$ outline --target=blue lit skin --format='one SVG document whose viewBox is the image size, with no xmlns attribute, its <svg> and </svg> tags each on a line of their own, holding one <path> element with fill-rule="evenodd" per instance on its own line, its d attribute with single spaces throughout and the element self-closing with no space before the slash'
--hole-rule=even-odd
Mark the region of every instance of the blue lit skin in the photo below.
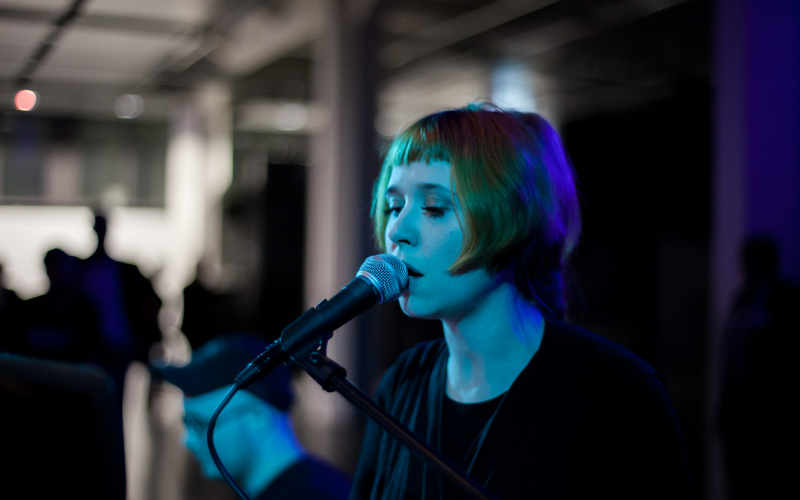
<svg viewBox="0 0 800 500">
<path fill-rule="evenodd" d="M 399 303 L 405 314 L 415 317 L 441 320 L 448 351 L 446 394 L 458 402 L 474 403 L 488 400 L 498 396 L 507 390 L 538 349 L 543 334 L 544 324 L 541 314 L 516 288 L 509 272 L 504 270 L 494 275 L 481 268 L 454 275 L 448 270 L 459 255 L 463 242 L 463 212 L 451 193 L 450 165 L 444 162 L 422 163 L 417 162 L 393 168 L 386 190 L 387 214 L 385 241 L 388 252 L 404 261 L 409 268 L 410 286 L 400 297 Z"/>
<path fill-rule="evenodd" d="M 410 284 L 399 300 L 400 307 L 409 316 L 458 322 L 471 313 L 498 284 L 498 278 L 481 269 L 454 275 L 448 270 L 460 253 L 463 240 L 463 231 L 459 219 L 464 220 L 460 206 L 454 206 L 451 190 L 450 164 L 444 162 L 424 163 L 416 162 L 394 168 L 387 185 L 386 198 L 388 209 L 385 242 L 388 252 L 404 261 L 410 270 Z"/>
<path fill-rule="evenodd" d="M 220 414 L 214 431 L 214 443 L 220 458 L 228 471 L 236 478 L 248 470 L 249 457 L 253 455 L 252 445 L 262 439 L 254 433 L 254 429 L 260 434 L 270 423 L 265 421 L 264 406 L 256 397 L 245 391 L 239 391 Z M 213 413 L 229 389 L 225 387 L 202 395 L 184 398 L 185 444 L 197 459 L 203 473 L 210 479 L 222 480 L 222 476 L 212 458 L 208 447 L 206 434 L 208 423 Z"/>
</svg>

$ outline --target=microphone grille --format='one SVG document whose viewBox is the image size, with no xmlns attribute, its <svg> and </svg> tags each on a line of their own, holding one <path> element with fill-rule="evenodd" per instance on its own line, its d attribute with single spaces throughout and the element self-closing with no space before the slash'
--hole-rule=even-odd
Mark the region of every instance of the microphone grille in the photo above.
<svg viewBox="0 0 800 500">
<path fill-rule="evenodd" d="M 381 302 L 390 302 L 398 299 L 404 290 L 408 287 L 409 281 L 408 271 L 404 263 L 399 259 L 389 254 L 377 254 L 366 259 L 358 271 L 357 276 L 365 276 L 377 287 L 381 297 Z"/>
</svg>

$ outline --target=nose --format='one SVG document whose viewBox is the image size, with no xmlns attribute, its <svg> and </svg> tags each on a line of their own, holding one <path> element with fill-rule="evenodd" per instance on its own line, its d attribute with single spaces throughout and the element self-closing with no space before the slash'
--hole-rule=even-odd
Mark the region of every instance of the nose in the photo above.
<svg viewBox="0 0 800 500">
<path fill-rule="evenodd" d="M 419 239 L 418 222 L 407 204 L 397 215 L 389 218 L 386 229 L 387 247 L 390 241 L 398 246 L 405 245 L 415 246 L 419 244 Z"/>
</svg>

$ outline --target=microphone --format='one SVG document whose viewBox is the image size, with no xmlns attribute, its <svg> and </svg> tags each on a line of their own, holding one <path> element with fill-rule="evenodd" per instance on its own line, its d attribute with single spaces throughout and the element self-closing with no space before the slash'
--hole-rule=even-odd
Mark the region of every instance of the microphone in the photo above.
<svg viewBox="0 0 800 500">
<path fill-rule="evenodd" d="M 241 389 L 270 372 L 274 367 L 290 358 L 301 356 L 315 350 L 320 341 L 329 339 L 333 331 L 373 306 L 382 303 L 397 300 L 409 284 L 408 270 L 402 261 L 390 254 L 379 254 L 367 258 L 361 266 L 355 278 L 329 300 L 324 300 L 304 313 L 282 331 L 280 339 L 272 344 L 237 376 L 236 382 Z"/>
</svg>

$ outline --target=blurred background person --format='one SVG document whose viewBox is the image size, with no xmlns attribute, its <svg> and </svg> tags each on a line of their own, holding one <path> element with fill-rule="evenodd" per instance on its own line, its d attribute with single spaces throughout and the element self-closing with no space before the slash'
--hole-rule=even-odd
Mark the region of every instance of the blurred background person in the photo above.
<svg viewBox="0 0 800 500">
<path fill-rule="evenodd" d="M 3 272 L 3 264 L 0 262 L 0 352 L 12 352 L 17 350 L 20 339 L 20 306 L 22 301 L 15 291 L 6 287 Z"/>
<path fill-rule="evenodd" d="M 100 335 L 97 310 L 81 287 L 80 274 L 81 260 L 58 248 L 53 248 L 47 252 L 44 258 L 44 264 L 50 283 L 49 289 L 45 294 L 23 301 L 21 308 L 21 338 L 17 345 L 17 352 L 26 356 L 71 362 L 97 363 L 101 356 Z"/>
<path fill-rule="evenodd" d="M 280 366 L 264 379 L 237 393 L 221 413 L 215 429 L 215 445 L 223 464 L 235 480 L 251 499 L 335 500 L 347 498 L 350 487 L 350 479 L 334 467 L 308 454 L 296 439 L 289 414 L 294 399 L 291 387 L 291 371 L 285 366 Z M 212 458 L 207 443 L 206 434 L 209 422 L 217 406 L 230 389 L 235 378 L 255 357 L 262 353 L 267 343 L 259 336 L 243 333 L 231 333 L 211 340 L 193 354 L 191 364 L 181 367 L 154 368 L 154 376 L 162 378 L 180 388 L 184 395 L 185 444 L 197 459 L 204 475 L 211 479 L 222 480 L 222 476 Z"/>
<path fill-rule="evenodd" d="M 101 214 L 95 214 L 93 228 L 97 237 L 97 247 L 93 254 L 81 262 L 81 277 L 84 289 L 97 310 L 102 344 L 103 356 L 102 363 L 122 391 L 124 387 L 125 374 L 133 361 L 147 362 L 151 348 L 160 342 L 162 337 L 158 317 L 162 302 L 149 279 L 142 275 L 137 266 L 115 260 L 108 255 L 105 244 L 108 227 L 106 217 Z"/>
<path fill-rule="evenodd" d="M 792 358 L 796 352 L 800 333 L 796 319 L 797 305 L 800 301 L 800 289 L 782 276 L 779 267 L 779 250 L 774 238 L 764 235 L 751 235 L 743 242 L 740 255 L 742 285 L 735 298 L 723 339 L 724 364 L 722 393 L 718 422 L 723 441 L 723 451 L 726 462 L 729 490 L 732 499 L 775 498 L 789 487 L 790 465 L 778 449 L 790 442 L 792 449 L 797 442 L 797 411 L 791 397 L 796 391 L 797 376 Z"/>
</svg>

